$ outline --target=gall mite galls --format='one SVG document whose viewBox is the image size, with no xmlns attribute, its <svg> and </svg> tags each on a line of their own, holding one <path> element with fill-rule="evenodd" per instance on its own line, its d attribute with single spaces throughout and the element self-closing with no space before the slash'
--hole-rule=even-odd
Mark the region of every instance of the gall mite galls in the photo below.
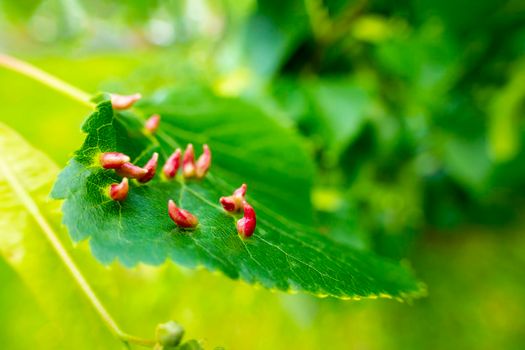
<svg viewBox="0 0 525 350">
<path fill-rule="evenodd" d="M 182 171 L 184 178 L 191 178 L 195 176 L 195 167 L 194 152 L 194 148 L 192 144 L 190 144 L 192 143 L 188 144 L 186 149 L 184 153 L 182 165 Z"/>
<path fill-rule="evenodd" d="M 121 176 L 130 178 L 139 179 L 145 176 L 148 172 L 147 170 L 141 167 L 135 165 L 129 162 L 126 163 L 125 163 L 120 167 L 116 169 L 115 169 L 117 174 Z"/>
<path fill-rule="evenodd" d="M 182 153 L 180 148 L 177 148 L 174 152 L 166 161 L 166 162 L 163 167 L 163 172 L 165 176 L 167 179 L 171 179 L 175 177 L 180 166 L 181 160 L 181 153 Z"/>
<path fill-rule="evenodd" d="M 120 167 L 125 163 L 129 162 L 130 161 L 130 157 L 122 153 L 116 152 L 107 152 L 101 154 L 99 160 L 103 168 L 108 169 L 116 169 Z"/>
<path fill-rule="evenodd" d="M 153 114 L 145 123 L 145 128 L 147 132 L 151 134 L 155 133 L 159 126 L 161 117 L 157 114 Z"/>
<path fill-rule="evenodd" d="M 174 221 L 176 225 L 182 228 L 195 228 L 198 224 L 198 218 L 186 210 L 180 208 L 176 205 L 174 201 L 170 199 L 168 202 L 168 211 L 170 218 Z"/>
<path fill-rule="evenodd" d="M 206 174 L 211 164 L 211 152 L 207 144 L 203 144 L 203 152 L 199 158 L 198 159 L 195 166 L 195 175 L 198 179 L 202 179 Z"/>
<path fill-rule="evenodd" d="M 155 175 L 158 162 L 158 153 L 155 152 L 150 159 L 143 168 L 146 172 L 147 173 L 142 176 L 137 178 L 138 182 L 145 183 L 151 180 L 154 176 Z"/>
<path fill-rule="evenodd" d="M 203 146 L 203 152 L 199 158 L 195 162 L 195 157 L 194 146 L 190 142 L 184 152 L 182 163 L 182 174 L 185 179 L 189 179 L 193 178 L 200 179 L 204 178 L 210 167 L 212 157 L 210 148 L 205 143 Z"/>
<path fill-rule="evenodd" d="M 220 198 L 220 202 L 224 209 L 229 212 L 237 212 L 241 210 L 245 201 L 245 197 L 247 189 L 247 184 L 242 184 L 239 188 L 235 190 L 231 196 L 223 197 Z"/>
<path fill-rule="evenodd" d="M 142 97 L 140 93 L 136 93 L 131 95 L 127 95 L 111 94 L 111 102 L 113 109 L 118 110 L 124 110 L 129 108 L 135 103 Z"/>
<path fill-rule="evenodd" d="M 109 190 L 109 194 L 112 199 L 116 201 L 123 201 L 127 197 L 129 190 L 129 183 L 128 178 L 124 177 L 121 182 L 122 183 L 117 183 L 111 184 Z"/>
<path fill-rule="evenodd" d="M 239 219 L 237 222 L 237 230 L 239 235 L 243 238 L 248 238 L 252 236 L 255 230 L 256 224 L 256 215 L 253 207 L 246 202 L 244 202 L 243 205 L 244 214 L 243 218 Z"/>
</svg>

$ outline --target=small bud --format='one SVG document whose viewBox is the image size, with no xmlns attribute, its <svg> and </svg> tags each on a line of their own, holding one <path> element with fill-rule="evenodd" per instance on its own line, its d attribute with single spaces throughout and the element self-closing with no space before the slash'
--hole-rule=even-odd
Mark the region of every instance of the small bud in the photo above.
<svg viewBox="0 0 525 350">
<path fill-rule="evenodd" d="M 195 176 L 195 168 L 194 153 L 194 149 L 192 143 L 188 144 L 183 157 L 182 171 L 185 178 L 191 178 Z"/>
<path fill-rule="evenodd" d="M 253 235 L 256 225 L 256 217 L 254 209 L 246 202 L 243 203 L 244 213 L 244 217 L 237 221 L 237 230 L 240 236 L 244 238 L 248 238 Z"/>
<path fill-rule="evenodd" d="M 177 346 L 181 341 L 184 335 L 184 328 L 174 321 L 170 321 L 163 324 L 159 324 L 156 329 L 156 339 L 158 343 L 164 347 L 169 348 Z"/>
<path fill-rule="evenodd" d="M 136 93 L 131 95 L 127 95 L 111 94 L 111 101 L 113 109 L 118 110 L 124 110 L 129 108 L 142 97 L 140 93 Z"/>
<path fill-rule="evenodd" d="M 154 114 L 147 120 L 145 124 L 145 128 L 149 133 L 153 134 L 158 129 L 160 122 L 160 115 L 156 114 Z"/>
<path fill-rule="evenodd" d="M 168 212 L 171 219 L 175 222 L 177 226 L 184 228 L 192 228 L 196 227 L 198 223 L 198 219 L 192 214 L 186 210 L 177 207 L 173 200 L 169 200 L 168 205 Z"/>
<path fill-rule="evenodd" d="M 116 169 L 117 174 L 121 175 L 122 176 L 132 178 L 139 179 L 145 176 L 148 172 L 146 169 L 142 168 L 131 163 L 127 162 L 128 163 L 125 163 L 120 167 Z"/>
<path fill-rule="evenodd" d="M 116 152 L 107 152 L 101 154 L 99 159 L 101 164 L 103 168 L 108 169 L 115 169 L 120 167 L 125 163 L 130 161 L 130 157 L 122 153 Z"/>
<path fill-rule="evenodd" d="M 109 194 L 112 199 L 116 201 L 123 201 L 127 196 L 129 189 L 129 185 L 128 178 L 124 177 L 121 183 L 117 183 L 111 184 L 110 188 L 109 189 Z"/>
<path fill-rule="evenodd" d="M 211 164 L 211 152 L 207 144 L 203 144 L 203 152 L 196 162 L 195 170 L 197 178 L 202 179 L 206 174 Z"/>
<path fill-rule="evenodd" d="M 177 148 L 173 154 L 169 157 L 163 167 L 163 172 L 166 177 L 166 178 L 170 179 L 174 177 L 175 177 L 180 166 L 181 150 L 180 148 Z"/>
<path fill-rule="evenodd" d="M 147 171 L 147 173 L 141 177 L 137 178 L 139 182 L 144 183 L 145 183 L 151 180 L 154 176 L 155 175 L 158 162 L 158 153 L 155 152 L 150 159 L 143 168 Z"/>
<path fill-rule="evenodd" d="M 236 212 L 243 208 L 243 204 L 245 201 L 245 196 L 247 188 L 247 184 L 242 184 L 241 188 L 236 189 L 231 196 L 223 197 L 220 198 L 220 202 L 224 209 L 229 212 Z"/>
</svg>

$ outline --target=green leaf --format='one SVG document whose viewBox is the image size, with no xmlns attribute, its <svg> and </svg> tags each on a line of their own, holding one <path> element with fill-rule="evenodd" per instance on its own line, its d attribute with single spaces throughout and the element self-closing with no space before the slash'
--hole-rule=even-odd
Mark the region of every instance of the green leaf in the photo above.
<svg viewBox="0 0 525 350">
<path fill-rule="evenodd" d="M 489 117 L 488 144 L 491 158 L 497 162 L 501 162 L 510 160 L 516 156 L 520 149 L 520 117 L 523 110 L 523 101 L 525 97 L 525 88 L 522 83 L 525 76 L 525 62 L 522 61 L 510 70 L 511 76 L 504 88 L 500 89 L 493 96 L 490 102 L 488 112 Z"/>
<path fill-rule="evenodd" d="M 168 258 L 184 266 L 195 267 L 202 265 L 210 270 L 219 270 L 231 278 L 237 278 L 269 288 L 292 292 L 303 291 L 319 296 L 332 296 L 342 298 L 377 297 L 411 297 L 421 294 L 421 287 L 407 271 L 394 263 L 382 260 L 370 254 L 338 245 L 310 228 L 309 181 L 311 177 L 310 163 L 291 132 L 283 128 L 254 108 L 237 100 L 217 98 L 197 91 L 164 93 L 138 107 L 144 117 L 156 111 L 162 115 L 161 127 L 153 138 L 142 133 L 143 119 L 131 113 L 114 113 L 108 100 L 101 102 L 82 128 L 88 134 L 84 144 L 59 177 L 53 192 L 54 198 L 63 198 L 64 222 L 75 241 L 88 238 L 94 255 L 103 263 L 109 263 L 117 258 L 128 266 L 139 263 L 160 264 Z M 212 169 L 203 181 L 165 181 L 159 175 L 145 185 L 131 184 L 129 196 L 124 202 L 111 201 L 106 194 L 109 184 L 120 180 L 113 171 L 102 169 L 98 164 L 99 153 L 118 150 L 130 155 L 135 163 L 142 164 L 157 150 L 160 154 L 160 165 L 175 148 L 189 142 L 210 144 L 214 157 Z M 254 236 L 247 240 L 240 239 L 235 228 L 235 218 L 224 212 L 218 201 L 221 196 L 229 194 L 243 182 L 248 184 L 248 200 L 256 209 L 258 222 Z M 200 225 L 192 232 L 177 229 L 167 214 L 167 203 L 170 198 L 199 217 Z"/>
<path fill-rule="evenodd" d="M 348 79 L 321 79 L 323 80 L 306 81 L 305 86 L 315 113 L 314 119 L 318 123 L 314 123 L 315 127 L 320 129 L 319 132 L 323 137 L 329 150 L 333 151 L 336 156 L 339 156 L 359 135 L 372 114 L 375 104 L 370 92 L 369 92 L 360 85 Z"/>
<path fill-rule="evenodd" d="M 27 21 L 34 13 L 36 9 L 37 9 L 41 2 L 37 0 L 29 0 L 25 1 L 15 1 L 17 2 L 9 1 L 3 1 L 0 8 L 8 19 L 14 22 L 20 22 Z"/>
<path fill-rule="evenodd" d="M 0 255 L 16 272 L 31 291 L 48 318 L 45 329 L 25 329 L 25 335 L 54 348 L 67 348 L 84 349 L 107 348 L 108 344 L 118 344 L 118 340 L 107 330 L 74 282 L 71 276 L 42 233 L 42 222 L 53 229 L 60 226 L 60 207 L 58 201 L 50 201 L 48 197 L 52 184 L 58 173 L 58 168 L 47 156 L 35 149 L 8 127 L 0 122 Z M 37 315 L 40 310 L 33 310 L 32 314 Z M 87 336 L 96 333 L 96 337 Z M 65 233 L 61 238 L 68 238 Z"/>
<path fill-rule="evenodd" d="M 284 62 L 293 52 L 299 45 L 302 40 L 308 35 L 308 19 L 303 1 L 299 0 L 285 1 L 266 0 L 264 1 L 257 1 L 257 5 L 256 9 L 246 24 L 244 30 L 244 34 L 243 51 L 247 64 L 262 78 L 274 75 Z"/>
<path fill-rule="evenodd" d="M 443 150 L 443 154 L 444 164 L 448 172 L 455 180 L 462 184 L 464 188 L 474 193 L 483 193 L 486 187 L 492 169 L 492 165 L 487 150 L 485 139 L 472 137 L 466 138 L 453 135 L 444 135 Z"/>
</svg>

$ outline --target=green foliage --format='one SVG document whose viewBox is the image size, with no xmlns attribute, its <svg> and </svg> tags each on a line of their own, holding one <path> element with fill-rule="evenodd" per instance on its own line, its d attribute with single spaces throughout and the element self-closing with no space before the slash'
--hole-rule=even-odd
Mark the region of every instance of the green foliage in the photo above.
<svg viewBox="0 0 525 350">
<path fill-rule="evenodd" d="M 496 1 L 484 1 L 465 13 L 457 9 L 464 6 L 452 2 L 407 4 L 394 6 L 378 1 L 369 2 L 319 1 L 311 0 L 303 10 L 307 15 L 300 24 L 296 8 L 295 29 L 307 23 L 312 32 L 305 31 L 301 42 L 290 46 L 291 53 L 281 64 L 263 95 L 272 102 L 263 102 L 281 110 L 280 115 L 292 121 L 311 145 L 316 155 L 319 176 L 316 184 L 320 191 L 338 192 L 337 199 L 329 209 L 322 203 L 315 203 L 321 226 L 343 241 L 364 246 L 391 257 L 400 258 L 406 255 L 416 232 L 429 226 L 447 228 L 470 222 L 497 224 L 509 223 L 519 215 L 515 208 L 521 205 L 525 174 L 519 163 L 525 153 L 521 145 L 524 134 L 523 119 L 522 57 L 524 52 L 520 39 L 524 35 L 522 6 L 512 2 L 506 6 Z M 338 227 L 344 222 L 356 228 L 345 235 Z M 465 25 L 479 20 L 478 14 L 483 17 L 482 25 Z"/>
<path fill-rule="evenodd" d="M 339 243 L 398 259 L 409 258 L 431 290 L 429 297 L 411 305 L 377 301 L 352 303 L 270 292 L 196 269 L 180 269 L 169 262 L 157 267 L 122 268 L 117 262 L 108 268 L 93 261 L 85 241 L 70 251 L 124 328 L 139 334 L 151 331 L 159 321 L 174 319 L 183 323 L 191 338 L 205 336 L 210 344 L 242 349 L 295 348 L 303 349 L 365 347 L 372 349 L 481 348 L 522 349 L 524 343 L 523 282 L 523 224 L 520 220 L 525 191 L 524 74 L 525 7 L 522 1 L 481 0 L 475 3 L 452 1 L 410 1 L 406 2 L 325 0 L 243 1 L 112 1 L 8 0 L 0 2 L 0 49 L 22 57 L 88 91 L 141 92 L 147 96 L 160 87 L 203 85 L 220 94 L 235 95 L 238 103 L 260 106 L 273 120 L 299 132 L 300 154 L 315 161 L 300 208 L 293 208 L 259 190 L 262 183 L 250 187 L 249 197 L 283 205 L 282 211 Z M 23 243 L 31 268 L 25 270 L 12 263 L 9 255 L 2 255 L 10 266 L 0 265 L 0 337 L 6 349 L 56 348 L 63 344 L 81 348 L 111 348 L 115 341 L 100 331 L 79 297 L 70 299 L 65 286 L 74 289 L 68 275 L 44 258 L 54 253 L 44 243 L 38 227 L 28 219 Z M 0 71 L 0 118 L 62 165 L 83 137 L 76 130 L 85 109 L 11 73 Z M 177 142 L 211 143 L 207 133 L 187 122 L 173 136 Z M 71 310 L 63 310 L 67 322 L 49 316 L 62 296 Z M 164 105 L 162 96 L 139 107 L 143 117 Z M 89 323 L 92 337 L 82 344 L 83 332 L 70 332 L 69 327 L 86 328 L 74 319 Z M 0 208 L 0 220 L 13 221 L 13 211 Z M 307 203 L 310 185 L 313 193 L 313 208 Z M 19 226 L 11 225 L 2 241 Z M 201 103 L 192 102 L 188 104 L 198 112 Z M 219 179 L 218 169 L 215 163 L 211 175 Z M 231 104 L 221 106 L 227 116 Z M 32 276 L 43 276 L 35 286 Z M 227 190 L 239 186 L 232 181 Z M 223 99 L 213 99 L 215 107 Z M 234 175 L 223 173 L 221 179 Z"/>
<path fill-rule="evenodd" d="M 325 148 L 327 155 L 333 158 L 338 159 L 343 151 L 354 141 L 361 132 L 366 123 L 367 119 L 371 116 L 374 102 L 367 91 L 357 83 L 343 79 L 324 79 L 319 81 L 305 82 L 305 87 L 307 98 L 313 112 L 302 122 L 310 126 L 310 132 L 321 135 L 323 140 L 326 140 Z"/>
<path fill-rule="evenodd" d="M 211 270 L 220 270 L 230 277 L 286 291 L 303 291 L 322 296 L 330 295 L 342 298 L 365 297 L 411 297 L 421 293 L 421 288 L 406 271 L 392 263 L 380 260 L 373 255 L 339 246 L 303 224 L 310 221 L 308 199 L 309 163 L 291 134 L 256 109 L 236 100 L 223 100 L 194 91 L 161 92 L 158 98 L 144 102 L 139 109 L 145 117 L 154 111 L 162 116 L 161 130 L 152 138 L 142 134 L 143 120 L 130 113 L 114 113 L 109 102 L 101 102 L 82 128 L 88 134 L 85 143 L 60 176 L 53 192 L 54 197 L 64 199 L 64 222 L 76 241 L 89 237 L 93 253 L 102 262 L 108 263 L 117 258 L 127 266 L 139 263 L 159 264 L 168 258 L 186 266 L 202 265 Z M 148 185 L 132 185 L 127 200 L 121 203 L 110 200 L 106 194 L 108 186 L 119 179 L 112 171 L 102 169 L 97 163 L 100 152 L 117 151 L 130 155 L 136 164 L 144 163 L 154 151 L 160 152 L 160 165 L 177 148 L 190 141 L 209 144 L 214 153 L 213 169 L 204 181 L 165 181 L 158 176 Z M 229 195 L 242 182 L 249 184 L 249 199 L 258 213 L 257 232 L 251 239 L 244 241 L 237 236 L 234 218 L 225 212 L 217 202 L 221 195 Z M 199 217 L 200 223 L 194 233 L 176 228 L 167 215 L 167 202 L 170 198 Z M 300 217 L 302 224 L 291 220 Z"/>
<path fill-rule="evenodd" d="M 107 330 L 72 280 L 70 275 L 44 236 L 41 225 L 37 220 L 42 220 L 49 225 L 60 227 L 60 203 L 48 200 L 48 194 L 59 168 L 42 153 L 36 150 L 4 124 L 0 124 L 0 248 L 0 254 L 11 267 L 17 272 L 38 302 L 38 308 L 32 312 L 42 315 L 42 309 L 45 315 L 44 320 L 48 322 L 49 332 L 43 335 L 41 341 L 48 342 L 58 348 L 70 346 L 84 348 L 88 343 L 90 347 L 96 348 L 118 343 Z M 36 342 L 38 335 L 28 328 L 25 335 Z M 27 208 L 36 205 L 38 218 Z M 86 336 L 92 332 L 99 333 L 98 337 Z M 64 332 L 56 332 L 56 326 L 61 327 Z M 35 329 L 42 326 L 36 324 Z M 80 314 L 83 321 L 79 322 Z M 23 197 L 24 193 L 29 199 Z"/>
<path fill-rule="evenodd" d="M 257 5 L 255 10 L 248 20 L 243 31 L 242 44 L 244 56 L 243 58 L 249 66 L 253 68 L 256 74 L 262 77 L 272 76 L 285 61 L 304 38 L 308 28 L 307 23 L 308 19 L 305 11 L 304 2 L 301 0 L 295 0 L 283 2 L 275 1 L 262 1 L 257 1 Z"/>
</svg>

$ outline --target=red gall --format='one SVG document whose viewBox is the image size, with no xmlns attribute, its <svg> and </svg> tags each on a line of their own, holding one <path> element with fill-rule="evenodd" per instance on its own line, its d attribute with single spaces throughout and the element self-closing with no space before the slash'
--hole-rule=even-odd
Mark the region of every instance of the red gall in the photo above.
<svg viewBox="0 0 525 350">
<path fill-rule="evenodd" d="M 109 189 L 109 194 L 112 199 L 116 201 L 122 201 L 127 197 L 129 189 L 129 183 L 128 178 L 124 177 L 121 183 L 117 183 L 111 184 L 110 188 Z"/>
<path fill-rule="evenodd" d="M 158 162 L 158 153 L 155 152 L 150 159 L 142 169 L 146 170 L 146 174 L 136 179 L 141 183 L 145 183 L 151 180 L 154 176 L 155 175 Z"/>
<path fill-rule="evenodd" d="M 236 212 L 242 209 L 245 201 L 245 197 L 247 188 L 247 184 L 242 184 L 239 188 L 235 190 L 231 196 L 223 197 L 220 198 L 220 202 L 224 209 L 229 212 Z"/>
<path fill-rule="evenodd" d="M 191 178 L 195 176 L 195 170 L 194 149 L 192 143 L 188 144 L 186 149 L 184 153 L 182 167 L 182 171 L 184 178 Z"/>
<path fill-rule="evenodd" d="M 252 236 L 254 232 L 256 225 L 256 215 L 253 207 L 246 202 L 244 202 L 243 205 L 244 214 L 243 218 L 239 219 L 237 222 L 237 230 L 239 234 L 242 238 L 248 238 Z"/>
<path fill-rule="evenodd" d="M 118 110 L 124 110 L 129 108 L 142 97 L 140 93 L 136 93 L 131 95 L 127 95 L 111 94 L 111 101 L 113 109 Z"/>
<path fill-rule="evenodd" d="M 169 157 L 163 167 L 163 172 L 166 177 L 166 178 L 171 179 L 176 176 L 178 170 L 180 166 L 181 156 L 181 149 L 177 148 L 173 154 Z"/>
<path fill-rule="evenodd" d="M 207 144 L 203 144 L 203 152 L 199 158 L 198 159 L 195 166 L 195 174 L 198 179 L 202 179 L 206 174 L 211 164 L 211 152 Z"/>
<path fill-rule="evenodd" d="M 108 169 L 116 169 L 120 167 L 125 163 L 130 161 L 130 157 L 122 153 L 116 152 L 107 152 L 101 154 L 99 159 L 101 164 L 103 168 Z"/>
<path fill-rule="evenodd" d="M 123 165 L 116 169 L 117 174 L 118 174 L 125 177 L 139 179 L 145 176 L 148 172 L 147 170 L 141 167 L 135 165 L 129 162 L 127 162 L 123 164 Z"/>
<path fill-rule="evenodd" d="M 159 126 L 161 117 L 157 114 L 153 114 L 145 123 L 145 128 L 148 132 L 152 134 L 155 133 Z"/>
<path fill-rule="evenodd" d="M 173 200 L 168 200 L 168 211 L 170 218 L 174 221 L 177 226 L 184 228 L 195 228 L 198 224 L 198 218 L 186 210 L 177 207 Z"/>
</svg>

